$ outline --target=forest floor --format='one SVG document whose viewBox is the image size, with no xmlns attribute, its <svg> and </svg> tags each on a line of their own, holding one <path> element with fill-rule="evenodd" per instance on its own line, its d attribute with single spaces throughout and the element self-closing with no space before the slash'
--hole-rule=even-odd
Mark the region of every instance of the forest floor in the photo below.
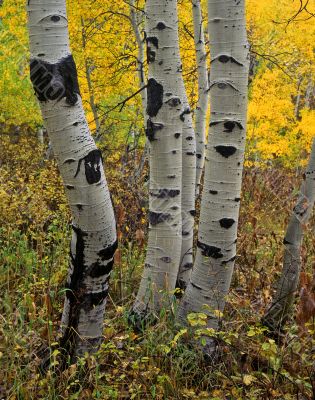
<svg viewBox="0 0 315 400">
<path fill-rule="evenodd" d="M 111 282 L 111 288 L 104 327 L 104 343 L 96 356 L 84 358 L 61 373 L 58 367 L 58 350 L 52 350 L 52 361 L 47 374 L 41 375 L 38 370 L 40 360 L 39 349 L 50 345 L 53 349 L 60 319 L 64 294 L 64 283 L 67 273 L 69 237 L 69 215 L 55 166 L 50 162 L 43 163 L 38 156 L 39 152 L 26 143 L 23 152 L 15 162 L 10 157 L 10 148 L 3 157 L 9 161 L 1 164 L 0 217 L 3 221 L 0 231 L 0 399 L 216 399 L 314 399 L 314 353 L 315 327 L 313 319 L 304 327 L 296 317 L 301 307 L 301 301 L 297 294 L 295 315 L 287 324 L 281 343 L 277 343 L 267 335 L 267 331 L 260 323 L 260 319 L 272 295 L 274 283 L 281 270 L 284 231 L 301 181 L 301 175 L 282 169 L 246 169 L 244 179 L 238 247 L 238 254 L 231 292 L 228 299 L 222 330 L 217 334 L 222 346 L 222 355 L 214 364 L 206 363 L 201 356 L 198 332 L 181 328 L 174 322 L 177 300 L 162 312 L 156 326 L 147 329 L 143 335 L 136 334 L 127 323 L 127 316 L 140 280 L 145 254 L 147 200 L 142 178 L 134 185 L 132 162 L 122 172 L 115 167 L 117 160 L 109 160 L 107 171 L 116 209 L 120 242 Z M 302 255 L 303 264 L 302 285 L 308 286 L 313 274 L 315 255 L 314 218 L 306 230 Z M 192 324 L 203 326 L 203 313 L 192 318 Z"/>
</svg>

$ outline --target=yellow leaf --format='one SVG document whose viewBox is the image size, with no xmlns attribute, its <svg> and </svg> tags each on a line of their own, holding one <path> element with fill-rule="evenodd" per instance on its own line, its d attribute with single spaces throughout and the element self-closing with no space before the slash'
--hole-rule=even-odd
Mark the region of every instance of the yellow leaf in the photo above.
<svg viewBox="0 0 315 400">
<path fill-rule="evenodd" d="M 243 383 L 247 386 L 248 386 L 257 379 L 252 375 L 249 374 L 245 374 L 243 377 Z"/>
</svg>

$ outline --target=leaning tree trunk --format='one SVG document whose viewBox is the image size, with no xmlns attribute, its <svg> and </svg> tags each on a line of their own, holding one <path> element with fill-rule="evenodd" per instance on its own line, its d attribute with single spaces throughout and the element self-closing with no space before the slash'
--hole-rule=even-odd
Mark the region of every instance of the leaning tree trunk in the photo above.
<svg viewBox="0 0 315 400">
<path fill-rule="evenodd" d="M 301 265 L 301 248 L 303 240 L 303 229 L 310 217 L 314 206 L 315 198 L 315 139 L 314 139 L 309 162 L 300 191 L 298 199 L 293 211 L 285 236 L 284 241 L 285 248 L 283 262 L 283 269 L 279 280 L 277 283 L 277 289 L 274 297 L 269 307 L 262 320 L 263 324 L 270 328 L 273 333 L 277 335 L 280 333 L 291 312 L 299 282 Z"/>
<path fill-rule="evenodd" d="M 196 152 L 197 159 L 196 170 L 196 195 L 198 196 L 200 192 L 200 185 L 205 159 L 205 144 L 206 122 L 206 118 L 209 99 L 209 95 L 208 91 L 209 87 L 208 83 L 207 58 L 203 25 L 202 9 L 200 0 L 192 0 L 193 23 L 194 27 L 194 36 L 197 64 L 198 86 L 198 101 L 195 113 Z"/>
<path fill-rule="evenodd" d="M 43 117 L 63 180 L 73 219 L 70 255 L 70 265 L 62 323 L 62 333 L 61 346 L 63 350 L 75 357 L 97 349 L 102 339 L 103 318 L 106 300 L 108 295 L 109 279 L 113 264 L 113 257 L 117 245 L 114 213 L 103 169 L 101 152 L 97 149 L 91 136 L 84 113 L 78 85 L 76 66 L 70 51 L 65 0 L 28 0 L 29 31 L 31 52 L 31 78 L 41 109 Z"/>
<path fill-rule="evenodd" d="M 245 0 L 224 0 L 219 1 L 209 0 L 209 27 L 211 62 L 210 100 L 211 106 L 211 120 L 205 167 L 205 179 L 201 205 L 201 211 L 196 259 L 190 281 L 179 309 L 179 318 L 184 321 L 189 312 L 205 312 L 208 316 L 208 327 L 217 329 L 219 322 L 217 310 L 222 311 L 225 305 L 226 296 L 229 291 L 236 255 L 237 230 L 238 224 L 245 142 L 249 56 L 245 17 Z M 212 343 L 209 339 L 207 351 L 212 352 Z"/>
<path fill-rule="evenodd" d="M 183 87 L 181 79 L 181 62 L 179 57 L 177 11 L 177 0 L 146 0 L 146 26 L 147 58 L 149 65 L 149 76 L 147 90 L 147 121 L 146 132 L 150 145 L 149 235 L 146 261 L 140 286 L 133 309 L 134 314 L 142 317 L 159 310 L 163 303 L 163 294 L 161 290 L 171 291 L 175 288 L 181 252 L 181 200 L 182 166 L 183 102 Z M 167 302 L 170 297 L 166 296 Z"/>
</svg>

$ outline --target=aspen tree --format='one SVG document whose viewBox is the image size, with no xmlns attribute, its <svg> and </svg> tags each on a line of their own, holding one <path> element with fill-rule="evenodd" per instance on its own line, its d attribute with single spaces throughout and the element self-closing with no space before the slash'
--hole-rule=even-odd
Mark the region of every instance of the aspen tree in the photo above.
<svg viewBox="0 0 315 400">
<path fill-rule="evenodd" d="M 195 208 L 195 200 L 199 193 L 201 177 L 204 165 L 205 151 L 205 142 L 206 116 L 209 96 L 208 91 L 208 79 L 206 55 L 201 5 L 199 0 L 192 0 L 192 7 L 194 30 L 194 36 L 197 64 L 198 86 L 198 103 L 195 112 L 195 128 L 193 125 L 187 98 L 185 98 L 185 106 L 188 114 L 184 116 L 183 154 L 182 207 L 182 221 L 183 225 L 182 232 L 182 245 L 181 260 L 177 284 L 179 288 L 185 289 L 189 280 L 193 263 L 193 239 Z"/>
<path fill-rule="evenodd" d="M 205 38 L 203 24 L 203 20 L 201 4 L 200 0 L 192 0 L 193 25 L 194 27 L 194 37 L 197 65 L 198 87 L 198 101 L 195 113 L 195 124 L 196 146 L 196 155 L 197 159 L 196 170 L 196 194 L 198 197 L 200 190 L 200 183 L 204 166 L 205 156 L 206 117 L 209 100 L 209 95 L 208 91 L 209 87 L 208 80 L 207 61 L 207 57 L 205 43 Z"/>
<path fill-rule="evenodd" d="M 179 52 L 177 12 L 177 0 L 146 0 L 146 35 L 148 70 L 146 121 L 146 133 L 149 143 L 150 151 L 149 232 L 147 254 L 142 279 L 133 309 L 134 313 L 139 316 L 158 311 L 163 303 L 161 290 L 171 291 L 175 288 L 181 256 L 182 224 L 181 210 L 182 170 L 182 148 L 184 107 L 183 102 L 184 97 L 181 70 L 181 63 Z"/>
<path fill-rule="evenodd" d="M 101 125 L 97 107 L 95 100 L 94 88 L 93 87 L 91 73 L 93 69 L 93 66 L 90 59 L 86 56 L 84 61 L 85 67 L 85 73 L 88 87 L 89 97 L 89 101 L 90 105 L 93 115 L 95 126 L 96 127 L 95 136 L 98 137 L 101 133 Z M 82 38 L 82 46 L 84 51 L 86 51 L 87 45 L 87 39 L 85 23 L 84 19 L 81 15 Z"/>
<path fill-rule="evenodd" d="M 64 308 L 61 325 L 62 331 L 61 348 L 74 357 L 81 356 L 86 352 L 91 352 L 97 349 L 102 339 L 103 317 L 109 286 L 109 279 L 113 264 L 113 258 L 117 243 L 114 213 L 104 173 L 101 153 L 97 148 L 91 135 L 83 110 L 78 83 L 75 63 L 70 50 L 68 32 L 68 25 L 65 0 L 28 0 L 28 15 L 31 56 L 30 72 L 32 81 L 40 106 L 44 121 L 63 180 L 73 219 L 70 255 L 70 264 Z"/>
<path fill-rule="evenodd" d="M 142 37 L 141 32 L 139 27 L 142 20 L 142 16 L 139 11 L 135 9 L 135 1 L 133 0 L 130 3 L 130 15 L 132 27 L 135 35 L 138 50 L 137 59 L 137 71 L 140 89 L 142 89 L 141 93 L 142 107 L 144 119 L 144 124 L 146 121 L 146 112 L 147 98 L 146 91 L 145 86 L 146 88 L 146 84 L 145 67 L 144 69 L 145 61 L 145 41 Z"/>
<path fill-rule="evenodd" d="M 236 255 L 237 229 L 238 224 L 245 143 L 249 58 L 249 48 L 247 40 L 245 16 L 245 0 L 225 0 L 219 1 L 209 0 L 208 4 L 211 65 L 210 96 L 211 112 L 211 118 L 205 165 L 205 181 L 202 195 L 200 220 L 196 259 L 190 280 L 179 309 L 179 316 L 181 320 L 185 320 L 188 313 L 204 311 L 208 317 L 207 327 L 217 329 L 219 324 L 219 315 L 224 309 L 226 297 L 229 291 Z M 213 349 L 213 342 L 209 339 L 205 351 L 211 353 Z"/>
<path fill-rule="evenodd" d="M 315 199 L 315 140 L 314 138 L 308 165 L 304 176 L 303 181 L 296 204 L 293 210 L 285 236 L 284 241 L 285 248 L 284 252 L 282 273 L 277 283 L 277 289 L 275 295 L 262 320 L 262 322 L 274 332 L 280 331 L 290 315 L 294 301 L 295 295 L 299 282 L 301 266 L 301 248 L 303 240 L 303 232 L 305 224 L 309 221 L 314 207 Z"/>
</svg>

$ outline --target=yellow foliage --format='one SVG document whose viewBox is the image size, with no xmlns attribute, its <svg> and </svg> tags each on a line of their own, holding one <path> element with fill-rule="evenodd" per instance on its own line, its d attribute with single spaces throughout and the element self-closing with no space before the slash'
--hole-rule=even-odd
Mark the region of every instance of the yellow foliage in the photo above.
<svg viewBox="0 0 315 400">
<path fill-rule="evenodd" d="M 247 163 L 277 160 L 289 167 L 305 163 L 313 135 L 314 112 L 305 109 L 305 91 L 310 82 L 315 83 L 315 54 L 314 50 L 315 34 L 315 25 L 305 11 L 289 24 L 285 22 L 299 10 L 299 1 L 275 0 L 247 0 L 248 32 L 255 66 L 250 89 L 248 132 Z M 96 130 L 91 104 L 92 95 L 101 122 L 104 140 L 101 145 L 105 148 L 110 144 L 113 151 L 126 141 L 126 136 L 131 129 L 143 132 L 143 126 L 140 95 L 131 98 L 122 110 L 114 107 L 139 89 L 136 68 L 137 47 L 130 21 L 130 12 L 128 2 L 120 1 L 98 0 L 91 2 L 87 0 L 80 1 L 68 0 L 69 27 L 72 48 L 77 65 L 83 102 L 91 129 Z M 2 76 L 0 84 L 0 124 L 29 126 L 34 129 L 42 123 L 38 107 L 29 78 L 28 61 L 29 57 L 25 5 L 24 0 L 6 0 L 0 10 L 0 25 L 1 31 L 0 72 Z M 193 109 L 197 100 L 197 84 L 190 0 L 182 0 L 179 4 L 180 47 L 183 65 L 183 72 L 188 96 Z M 299 114 L 295 115 L 296 103 L 300 92 Z M 144 0 L 136 3 L 140 9 L 144 6 Z M 203 10 L 206 17 L 206 2 L 202 1 Z M 143 21 L 138 27 L 143 34 L 144 26 Z M 314 13 L 314 6 L 309 5 L 309 10 Z"/>
</svg>

